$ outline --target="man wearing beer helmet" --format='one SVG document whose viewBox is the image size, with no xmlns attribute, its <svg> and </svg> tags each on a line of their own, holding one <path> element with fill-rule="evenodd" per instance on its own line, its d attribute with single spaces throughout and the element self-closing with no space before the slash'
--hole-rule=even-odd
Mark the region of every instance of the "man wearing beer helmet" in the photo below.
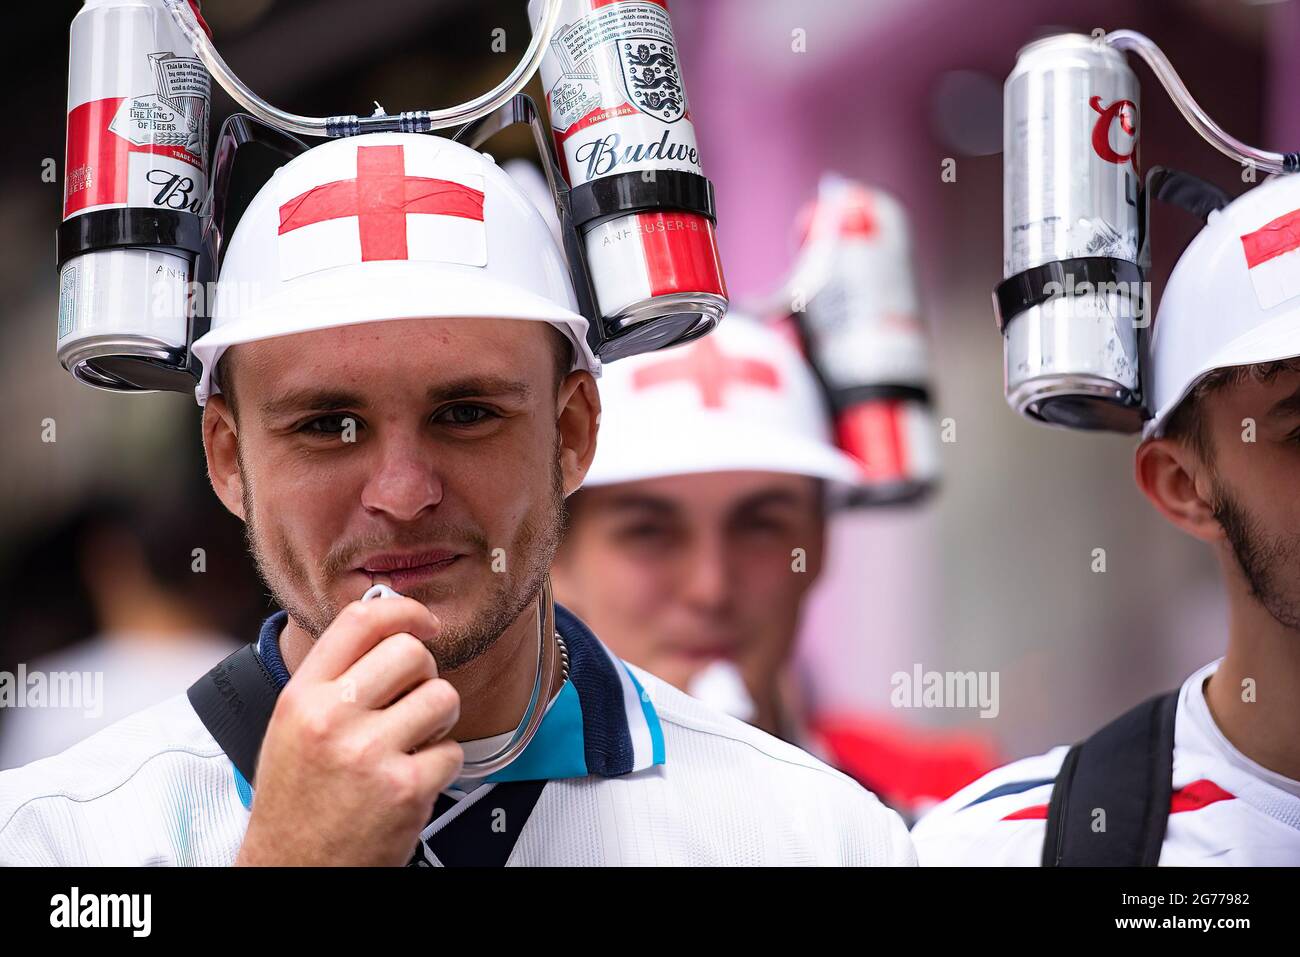
<svg viewBox="0 0 1300 957">
<path fill-rule="evenodd" d="M 599 371 L 559 248 L 527 198 L 487 155 L 435 135 L 378 133 L 325 142 L 281 167 L 248 207 L 227 248 L 209 334 L 194 344 L 205 370 L 197 389 L 211 484 L 226 507 L 245 521 L 254 556 L 282 611 L 267 619 L 256 642 L 177 698 L 120 723 L 60 755 L 0 776 L 0 862 L 20 864 L 795 864 L 909 864 L 914 855 L 900 819 L 852 781 L 793 747 L 695 701 L 615 657 L 572 613 L 551 604 L 547 571 L 558 540 L 564 498 L 581 486 L 595 453 L 600 405 L 594 378 Z M 390 177 L 374 188 L 385 210 L 358 215 L 359 182 L 379 168 Z"/>
<path fill-rule="evenodd" d="M 1176 527 L 1212 547 L 1220 566 L 1230 610 L 1224 657 L 1198 670 L 1178 690 L 1135 709 L 1074 749 L 1064 747 L 1005 766 L 962 790 L 920 822 L 913 832 L 922 864 L 1034 864 L 1300 865 L 1300 604 L 1300 514 L 1295 489 L 1300 460 L 1300 176 L 1286 175 L 1269 180 L 1208 215 L 1207 223 L 1184 252 L 1167 283 L 1153 329 L 1147 370 L 1151 413 L 1135 458 L 1136 483 L 1157 510 Z"/>
</svg>

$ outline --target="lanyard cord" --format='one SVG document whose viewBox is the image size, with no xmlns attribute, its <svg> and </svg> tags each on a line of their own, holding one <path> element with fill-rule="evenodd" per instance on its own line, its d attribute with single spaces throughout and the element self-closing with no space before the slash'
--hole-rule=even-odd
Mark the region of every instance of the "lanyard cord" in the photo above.
<svg viewBox="0 0 1300 957">
<path fill-rule="evenodd" d="M 509 765 L 524 751 L 538 730 L 545 715 L 551 695 L 543 695 L 543 685 L 553 671 L 558 655 L 561 666 L 561 684 L 568 678 L 568 651 L 554 625 L 554 604 L 550 578 L 547 573 L 538 594 L 538 639 L 537 670 L 529 703 L 519 724 L 508 742 L 498 752 L 478 760 L 465 762 L 458 778 L 465 779 L 483 779 Z M 376 584 L 362 596 L 362 600 L 397 596 L 396 592 L 384 585 Z"/>
</svg>

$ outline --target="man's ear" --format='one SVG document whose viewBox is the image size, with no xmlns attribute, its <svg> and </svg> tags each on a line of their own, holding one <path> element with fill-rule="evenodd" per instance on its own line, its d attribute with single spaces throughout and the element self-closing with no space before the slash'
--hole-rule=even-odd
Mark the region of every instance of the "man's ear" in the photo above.
<svg viewBox="0 0 1300 957">
<path fill-rule="evenodd" d="M 204 408 L 202 424 L 203 439 L 209 478 L 215 492 L 229 512 L 246 521 L 243 502 L 243 476 L 239 465 L 238 438 L 233 414 L 223 395 L 210 396 Z"/>
<path fill-rule="evenodd" d="M 557 428 L 559 436 L 559 453 L 563 482 L 563 491 L 566 496 L 580 487 L 594 459 L 601 408 L 600 401 L 594 378 L 586 370 L 573 370 L 560 385 L 557 402 Z"/>
<path fill-rule="evenodd" d="M 1212 473 L 1200 456 L 1184 442 L 1169 437 L 1146 440 L 1138 446 L 1135 459 L 1135 478 L 1140 489 L 1162 515 L 1179 529 L 1204 542 L 1213 543 L 1223 539 L 1224 532 L 1214 513 Z"/>
</svg>

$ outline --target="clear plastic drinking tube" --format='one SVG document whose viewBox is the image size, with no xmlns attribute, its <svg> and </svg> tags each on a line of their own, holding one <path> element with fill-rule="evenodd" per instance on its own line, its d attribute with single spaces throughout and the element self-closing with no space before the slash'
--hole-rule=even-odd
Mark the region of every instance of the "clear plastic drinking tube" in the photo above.
<svg viewBox="0 0 1300 957">
<path fill-rule="evenodd" d="M 1229 157 L 1272 173 L 1292 173 L 1300 171 L 1300 152 L 1282 153 L 1258 149 L 1242 142 L 1223 130 L 1195 101 L 1167 58 L 1155 43 L 1142 33 L 1130 30 L 1117 30 L 1106 35 L 1104 42 L 1118 50 L 1135 53 L 1145 61 L 1162 84 L 1185 119 L 1210 144 Z"/>
<path fill-rule="evenodd" d="M 383 131 L 420 132 L 460 126 L 493 112 L 522 90 L 537 70 L 550 43 L 560 10 L 560 0 L 548 0 L 524 56 L 508 77 L 492 90 L 472 100 L 441 110 L 408 111 L 395 115 L 311 117 L 290 113 L 273 106 L 258 96 L 237 77 L 218 52 L 203 29 L 188 0 L 163 0 L 173 18 L 208 71 L 228 94 L 249 113 L 268 124 L 296 135 L 336 137 Z"/>
<path fill-rule="evenodd" d="M 538 647 L 536 675 L 529 702 L 521 719 L 510 739 L 496 752 L 482 759 L 465 761 L 458 779 L 463 780 L 481 780 L 506 767 L 522 754 L 539 729 L 551 700 L 545 689 L 559 657 L 554 621 L 554 605 L 549 575 L 544 578 L 538 598 Z M 361 601 L 402 597 L 384 584 L 375 584 L 363 594 Z"/>
</svg>

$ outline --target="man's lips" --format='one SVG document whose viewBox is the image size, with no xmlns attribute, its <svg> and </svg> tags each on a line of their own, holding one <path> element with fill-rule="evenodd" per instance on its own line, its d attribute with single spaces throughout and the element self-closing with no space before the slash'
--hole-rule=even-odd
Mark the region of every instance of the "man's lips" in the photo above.
<svg viewBox="0 0 1300 957">
<path fill-rule="evenodd" d="M 442 550 L 412 554 L 387 553 L 371 556 L 364 561 L 358 571 L 370 577 L 373 582 L 381 579 L 399 592 L 414 586 L 427 579 L 436 576 L 457 565 L 460 553 Z"/>
<path fill-rule="evenodd" d="M 425 552 L 408 554 L 386 553 L 370 556 L 361 563 L 360 568 L 367 573 L 378 574 L 417 569 L 449 562 L 457 557 L 459 553 L 445 550 L 434 550 Z"/>
</svg>

